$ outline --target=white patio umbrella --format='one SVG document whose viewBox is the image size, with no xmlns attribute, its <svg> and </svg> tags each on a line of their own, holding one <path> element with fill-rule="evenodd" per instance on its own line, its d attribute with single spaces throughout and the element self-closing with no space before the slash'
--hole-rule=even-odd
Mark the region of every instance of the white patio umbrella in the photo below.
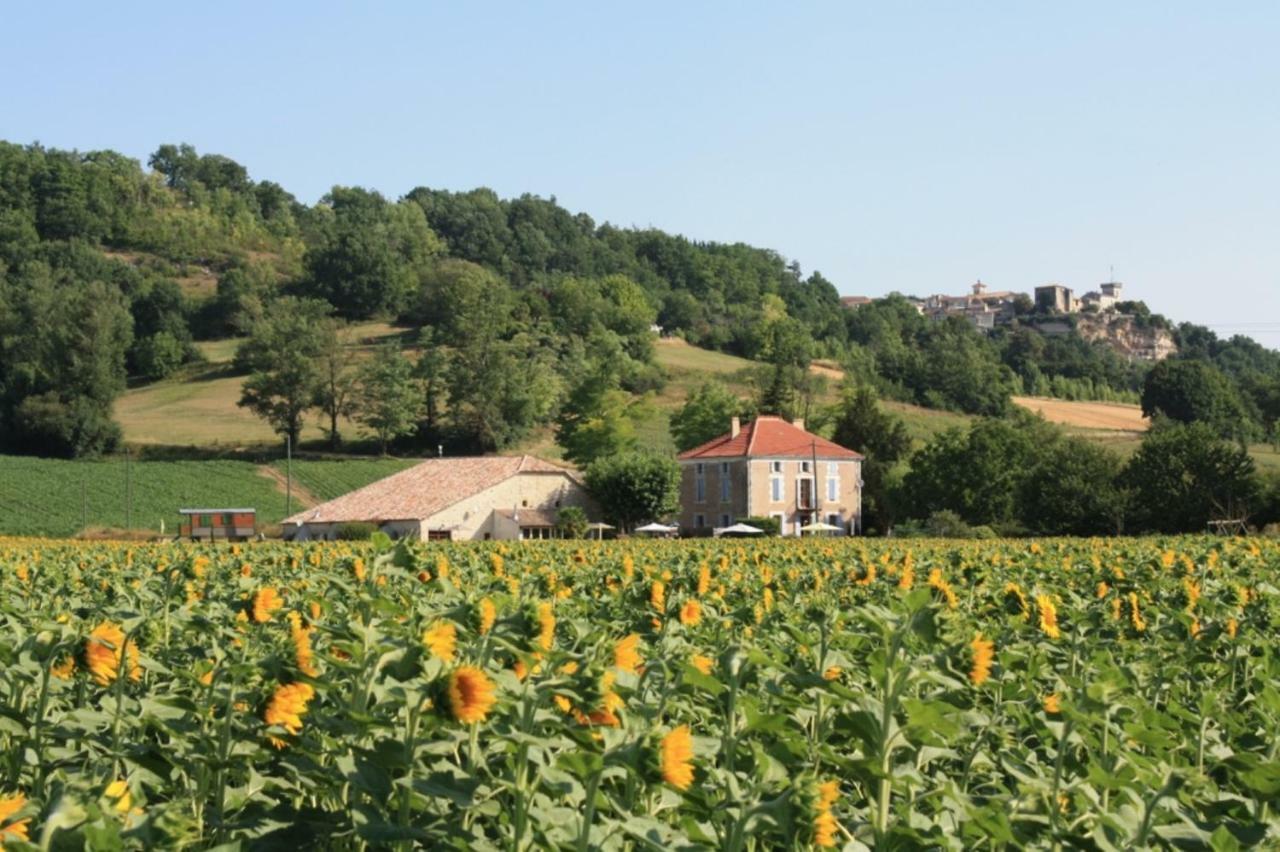
<svg viewBox="0 0 1280 852">
<path fill-rule="evenodd" d="M 679 528 L 673 525 L 669 526 L 656 522 L 652 522 L 635 528 L 633 532 L 640 533 L 658 533 L 665 534 L 674 532 Z"/>
<path fill-rule="evenodd" d="M 819 521 L 815 521 L 800 527 L 800 531 L 813 533 L 820 532 L 839 532 L 843 530 L 840 527 Z"/>
<path fill-rule="evenodd" d="M 762 529 L 743 523 L 737 523 L 727 527 L 719 528 L 713 530 L 713 536 L 718 537 L 728 534 L 731 535 L 756 535 L 764 533 Z"/>
<path fill-rule="evenodd" d="M 602 539 L 605 531 L 615 529 L 615 526 L 602 522 L 594 522 L 587 525 L 588 532 L 596 532 L 596 539 Z"/>
</svg>

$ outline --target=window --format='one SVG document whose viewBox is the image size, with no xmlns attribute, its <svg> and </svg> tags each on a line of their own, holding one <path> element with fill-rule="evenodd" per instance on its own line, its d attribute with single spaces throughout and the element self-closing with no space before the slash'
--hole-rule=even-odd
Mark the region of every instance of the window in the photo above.
<svg viewBox="0 0 1280 852">
<path fill-rule="evenodd" d="M 732 520 L 730 514 L 720 514 L 720 527 L 727 527 L 732 525 Z"/>
<path fill-rule="evenodd" d="M 720 496 L 721 502 L 731 502 L 731 490 L 732 482 L 730 474 L 730 466 L 728 462 L 720 464 Z"/>
<path fill-rule="evenodd" d="M 811 473 L 811 463 L 808 461 L 802 461 L 800 464 L 800 469 L 801 473 Z"/>
<path fill-rule="evenodd" d="M 770 498 L 772 502 L 781 502 L 783 499 L 783 479 L 781 475 L 771 476 L 770 483 Z"/>
<path fill-rule="evenodd" d="M 696 475 L 700 476 L 704 475 L 705 471 L 705 467 L 704 463 L 696 463 L 695 467 Z"/>
<path fill-rule="evenodd" d="M 700 472 L 695 481 L 695 501 L 699 503 L 705 502 L 705 494 L 706 490 L 705 485 L 705 478 Z"/>
<path fill-rule="evenodd" d="M 783 536 L 787 535 L 787 525 L 785 513 L 781 512 L 773 512 L 770 516 L 778 521 L 779 529 L 779 535 Z"/>
<path fill-rule="evenodd" d="M 811 477 L 807 477 L 797 480 L 797 508 L 802 509 L 810 509 L 814 508 L 815 484 Z"/>
<path fill-rule="evenodd" d="M 694 525 L 695 529 L 701 529 L 706 527 L 705 516 L 702 514 L 694 514 Z"/>
<path fill-rule="evenodd" d="M 770 461 L 770 474 L 781 474 L 783 471 L 783 462 L 779 461 Z"/>
<path fill-rule="evenodd" d="M 827 480 L 827 500 L 831 502 L 835 502 L 839 500 L 839 479 L 833 475 L 829 474 Z"/>
<path fill-rule="evenodd" d="M 826 522 L 832 526 L 839 527 L 843 533 L 844 527 L 843 520 L 838 513 L 832 513 L 827 515 Z"/>
</svg>

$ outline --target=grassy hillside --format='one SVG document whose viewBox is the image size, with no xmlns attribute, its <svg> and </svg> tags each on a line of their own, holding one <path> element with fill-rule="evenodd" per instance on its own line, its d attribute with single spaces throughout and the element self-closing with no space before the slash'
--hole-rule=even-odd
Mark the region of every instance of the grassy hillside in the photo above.
<svg viewBox="0 0 1280 852">
<path fill-rule="evenodd" d="M 233 448 L 276 444 L 280 440 L 265 422 L 238 405 L 244 376 L 231 374 L 230 366 L 241 340 L 233 338 L 199 343 L 205 362 L 169 379 L 129 389 L 115 403 L 115 417 L 123 429 L 126 442 L 137 445 L 154 445 Z M 378 344 L 403 334 L 404 330 L 380 321 L 354 325 L 351 333 L 352 345 L 362 355 Z M 304 441 L 320 440 L 323 436 L 318 416 L 306 421 L 302 436 Z M 355 437 L 360 429 L 354 422 L 346 421 L 339 426 L 346 437 Z"/>
</svg>

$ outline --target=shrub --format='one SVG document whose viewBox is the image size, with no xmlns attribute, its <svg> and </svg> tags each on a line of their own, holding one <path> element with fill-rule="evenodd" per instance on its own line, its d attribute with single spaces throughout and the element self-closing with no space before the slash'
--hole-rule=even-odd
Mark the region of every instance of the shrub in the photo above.
<svg viewBox="0 0 1280 852">
<path fill-rule="evenodd" d="M 360 541 L 369 540 L 378 529 L 376 524 L 359 522 L 341 524 L 337 528 L 335 534 L 336 540 L 351 541 Z"/>
</svg>

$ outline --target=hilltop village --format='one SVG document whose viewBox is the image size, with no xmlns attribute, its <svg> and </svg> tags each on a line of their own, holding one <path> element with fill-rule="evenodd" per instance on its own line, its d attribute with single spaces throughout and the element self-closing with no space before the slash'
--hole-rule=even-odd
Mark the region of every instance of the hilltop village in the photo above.
<svg viewBox="0 0 1280 852">
<path fill-rule="evenodd" d="M 1034 288 L 1033 294 L 1006 290 L 992 291 L 980 280 L 971 285 L 969 293 L 958 295 L 933 294 L 924 298 L 907 297 L 922 315 L 938 321 L 953 316 L 965 319 L 980 331 L 987 332 L 1016 322 L 1049 336 L 1068 335 L 1073 329 L 1088 341 L 1102 341 L 1131 360 L 1160 361 L 1178 351 L 1172 332 L 1163 318 L 1151 315 L 1141 302 L 1127 301 L 1122 297 L 1123 283 L 1109 281 L 1077 298 L 1072 288 L 1053 283 Z M 846 308 L 856 310 L 874 300 L 865 296 L 845 296 L 840 300 Z"/>
</svg>

